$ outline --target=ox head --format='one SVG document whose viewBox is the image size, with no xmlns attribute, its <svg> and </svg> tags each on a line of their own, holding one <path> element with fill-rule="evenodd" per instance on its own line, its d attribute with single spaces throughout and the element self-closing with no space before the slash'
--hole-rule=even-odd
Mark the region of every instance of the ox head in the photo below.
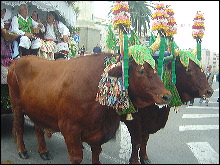
<svg viewBox="0 0 220 165">
<path fill-rule="evenodd" d="M 195 98 L 210 97 L 212 96 L 213 90 L 209 85 L 204 72 L 199 65 L 194 62 L 194 61 L 190 59 L 187 67 L 182 64 L 179 57 L 178 57 L 176 61 L 176 86 L 180 96 L 182 102 L 187 102 Z"/>
<path fill-rule="evenodd" d="M 138 108 L 142 108 L 154 103 L 160 104 L 167 104 L 170 102 L 171 98 L 171 93 L 165 88 L 163 83 L 159 77 L 157 73 L 149 64 L 145 62 L 143 65 L 139 65 L 133 60 L 132 59 L 129 63 L 129 87 L 128 92 L 129 96 L 132 101 L 133 105 Z M 121 66 L 117 66 L 112 69 L 108 74 L 111 76 L 116 77 L 121 77 L 122 75 L 122 70 Z"/>
</svg>

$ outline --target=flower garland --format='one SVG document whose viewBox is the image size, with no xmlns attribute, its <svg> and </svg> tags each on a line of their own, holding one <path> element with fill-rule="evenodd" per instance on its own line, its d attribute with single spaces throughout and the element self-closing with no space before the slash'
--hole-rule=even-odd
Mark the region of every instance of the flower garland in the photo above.
<svg viewBox="0 0 220 165">
<path fill-rule="evenodd" d="M 177 33 L 177 25 L 175 20 L 174 15 L 173 9 L 170 8 L 170 4 L 169 7 L 168 5 L 166 11 L 168 15 L 167 21 L 168 19 L 168 23 L 167 24 L 168 28 L 166 32 L 166 36 L 170 36 L 171 37 L 175 34 Z"/>
<path fill-rule="evenodd" d="M 40 53 L 39 56 L 43 58 L 45 58 L 50 60 L 54 60 L 54 54 L 56 51 L 56 43 L 53 41 L 45 41 L 41 39 L 40 40 L 41 45 L 40 49 Z"/>
<path fill-rule="evenodd" d="M 202 13 L 200 12 L 202 11 L 197 11 L 196 15 L 193 21 L 194 21 L 194 23 L 192 27 L 193 31 L 192 29 L 192 35 L 194 39 L 199 39 L 203 38 L 204 32 L 205 31 L 204 20 L 205 20 Z"/>
<path fill-rule="evenodd" d="M 68 37 L 68 47 L 70 51 L 70 57 L 73 58 L 74 58 L 77 53 L 78 48 L 77 45 L 77 44 L 72 37 Z"/>
<path fill-rule="evenodd" d="M 180 98 L 179 93 L 177 89 L 175 84 L 172 83 L 172 70 L 168 69 L 167 65 L 166 67 L 165 65 L 164 70 L 162 77 L 162 80 L 166 89 L 170 91 L 172 95 L 172 98 L 169 104 L 170 107 L 177 107 L 183 105 L 183 104 Z M 175 109 L 174 110 L 175 112 Z"/>
<path fill-rule="evenodd" d="M 128 92 L 127 90 L 123 90 L 122 77 L 116 78 L 118 77 L 112 77 L 108 75 L 108 72 L 112 69 L 117 66 L 121 66 L 123 64 L 120 62 L 116 62 L 118 63 L 109 64 L 104 70 L 103 74 L 101 75 L 102 77 L 99 83 L 99 92 L 97 93 L 96 100 L 97 102 L 98 100 L 101 105 L 105 105 L 115 108 L 113 109 L 123 108 L 121 109 L 128 108 L 129 108 L 129 101 Z"/>
<path fill-rule="evenodd" d="M 99 91 L 97 92 L 96 99 L 101 105 L 106 105 L 114 108 L 119 115 L 125 114 L 129 115 L 126 117 L 131 117 L 131 119 L 126 119 L 128 120 L 132 120 L 131 113 L 135 113 L 136 111 L 128 95 L 128 90 L 124 90 L 123 86 L 122 77 L 113 77 L 108 75 L 108 72 L 112 69 L 117 66 L 121 66 L 122 65 L 122 61 L 121 61 L 117 58 L 118 57 L 113 55 L 109 57 L 105 57 L 105 63 L 104 61 L 105 67 L 103 74 L 101 75 L 102 77 L 99 83 Z"/>
<path fill-rule="evenodd" d="M 160 30 L 164 29 L 162 30 L 166 31 L 168 30 L 168 25 L 167 27 L 168 19 L 167 21 L 168 16 L 163 3 L 157 3 L 155 7 L 156 11 L 155 9 L 155 13 L 152 16 L 152 28 L 153 32 L 155 30 Z"/>
<path fill-rule="evenodd" d="M 116 1 L 116 4 L 113 6 L 112 11 L 113 15 L 115 15 L 112 20 L 114 28 L 116 28 L 122 25 L 126 27 L 129 27 L 131 24 L 129 17 L 130 19 L 130 12 L 129 8 L 128 3 L 127 1 Z"/>
</svg>

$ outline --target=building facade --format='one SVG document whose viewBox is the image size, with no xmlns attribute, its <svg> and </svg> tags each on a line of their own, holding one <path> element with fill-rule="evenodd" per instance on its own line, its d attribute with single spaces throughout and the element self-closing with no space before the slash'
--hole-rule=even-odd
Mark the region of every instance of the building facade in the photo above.
<svg viewBox="0 0 220 165">
<path fill-rule="evenodd" d="M 219 53 L 214 52 L 207 49 L 202 49 L 202 50 L 201 54 L 202 58 L 201 60 L 203 69 L 204 69 L 208 68 L 206 67 L 210 65 L 212 66 L 212 71 L 216 73 L 214 74 L 218 74 L 219 72 Z"/>
<path fill-rule="evenodd" d="M 86 50 L 85 54 L 89 54 L 92 53 L 93 48 L 98 44 L 100 45 L 101 33 L 100 35 L 101 30 L 95 26 L 94 15 L 94 1 L 76 1 L 75 5 L 79 7 L 79 14 L 77 18 L 76 25 L 76 27 L 80 28 L 80 32 L 79 33 L 80 39 L 78 45 L 79 49 L 80 48 L 84 45 Z"/>
</svg>

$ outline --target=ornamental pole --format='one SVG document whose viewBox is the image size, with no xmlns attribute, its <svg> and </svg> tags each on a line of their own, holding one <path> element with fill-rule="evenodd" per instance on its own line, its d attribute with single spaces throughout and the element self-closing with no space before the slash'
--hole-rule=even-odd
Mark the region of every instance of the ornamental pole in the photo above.
<svg viewBox="0 0 220 165">
<path fill-rule="evenodd" d="M 128 80 L 129 75 L 128 74 L 129 67 L 128 54 L 128 44 L 127 27 L 128 29 L 131 24 L 130 19 L 130 12 L 129 8 L 128 3 L 127 1 L 116 1 L 112 9 L 114 17 L 113 18 L 113 24 L 114 28 L 118 28 L 119 34 L 120 52 L 121 56 L 123 57 L 122 64 L 122 70 L 123 76 L 122 74 L 123 80 L 123 85 L 125 90 L 127 90 L 129 85 Z"/>
<path fill-rule="evenodd" d="M 158 2 L 155 7 L 155 11 L 153 15 L 152 16 L 152 31 L 157 30 L 160 36 L 160 41 L 161 39 L 160 46 L 160 51 L 158 61 L 158 74 L 161 79 L 162 79 L 163 63 L 165 48 L 165 38 L 166 34 L 164 33 L 168 30 L 167 23 L 168 22 L 167 20 L 168 16 L 165 9 L 164 5 L 162 2 Z"/>
<path fill-rule="evenodd" d="M 177 25 L 175 20 L 174 15 L 173 9 L 171 9 L 170 5 L 167 5 L 166 11 L 168 16 L 167 21 L 168 19 L 167 27 L 168 25 L 168 29 L 166 31 L 166 36 L 168 40 L 168 51 L 170 51 L 171 55 L 175 56 L 174 45 L 174 37 L 173 37 L 177 32 Z M 176 60 L 172 61 L 172 83 L 175 84 L 176 84 L 176 80 L 175 61 Z"/>
<path fill-rule="evenodd" d="M 202 11 L 197 11 L 196 15 L 193 21 L 194 21 L 194 23 L 192 27 L 192 35 L 195 40 L 196 38 L 197 46 L 197 57 L 200 62 L 201 60 L 201 44 L 205 29 L 204 22 L 205 19 L 204 18 L 202 13 L 200 12 Z"/>
</svg>

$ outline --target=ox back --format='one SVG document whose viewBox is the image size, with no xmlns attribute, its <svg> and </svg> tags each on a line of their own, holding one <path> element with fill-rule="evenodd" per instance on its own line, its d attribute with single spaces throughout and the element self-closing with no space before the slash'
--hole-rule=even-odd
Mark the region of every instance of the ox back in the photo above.
<svg viewBox="0 0 220 165">
<path fill-rule="evenodd" d="M 119 125 L 120 118 L 114 109 L 100 104 L 95 100 L 101 75 L 104 69 L 104 58 L 107 56 L 112 56 L 112 54 L 94 54 L 89 56 L 85 56 L 70 60 L 64 60 L 50 61 L 34 56 L 26 56 L 14 61 L 10 67 L 8 73 L 8 81 L 10 97 L 14 116 L 13 128 L 17 142 L 18 153 L 21 158 L 29 158 L 23 141 L 24 115 L 27 115 L 34 122 L 36 133 L 38 140 L 38 152 L 41 154 L 46 154 L 48 153 L 42 131 L 42 129 L 48 129 L 55 132 L 59 131 L 63 134 L 67 147 L 71 163 L 80 163 L 83 157 L 82 142 L 86 142 L 91 146 L 92 152 L 92 163 L 99 163 L 99 155 L 101 151 L 101 145 L 114 137 Z M 162 82 L 149 64 L 145 64 L 145 69 L 139 74 L 140 67 L 132 60 L 129 72 L 129 79 L 130 83 L 129 90 L 129 95 L 134 101 L 134 105 L 140 108 L 155 103 L 163 104 L 169 101 L 171 94 L 165 88 Z M 112 76 L 121 72 L 122 68 L 115 68 L 119 70 L 114 72 Z"/>
</svg>

